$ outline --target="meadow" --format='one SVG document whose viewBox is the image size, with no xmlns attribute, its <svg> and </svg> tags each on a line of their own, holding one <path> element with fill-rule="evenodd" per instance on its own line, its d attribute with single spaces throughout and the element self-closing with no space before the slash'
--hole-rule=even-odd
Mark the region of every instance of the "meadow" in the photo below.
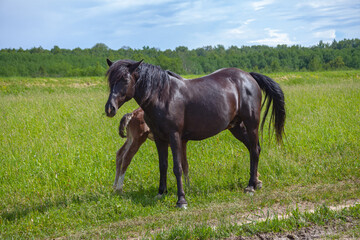
<svg viewBox="0 0 360 240">
<path fill-rule="evenodd" d="M 190 188 L 184 188 L 189 206 L 187 210 L 176 209 L 176 182 L 172 170 L 172 157 L 169 150 L 168 193 L 163 199 L 156 199 L 159 177 L 157 154 L 155 144 L 148 140 L 135 156 L 126 174 L 123 194 L 119 195 L 113 192 L 112 186 L 115 175 L 115 153 L 125 141 L 118 136 L 119 121 L 124 114 L 138 108 L 135 101 L 127 102 L 114 118 L 106 118 L 103 109 L 109 95 L 105 77 L 59 78 L 0 78 L 0 238 L 22 239 L 27 238 L 152 238 L 156 239 L 221 238 L 243 235 L 251 236 L 260 232 L 275 232 L 288 231 L 338 218 L 343 221 L 350 217 L 357 223 L 350 235 L 360 238 L 360 205 L 337 214 L 330 212 L 326 206 L 360 200 L 360 71 L 279 73 L 267 74 L 281 85 L 285 95 L 287 114 L 284 145 L 277 145 L 271 133 L 264 129 L 259 166 L 263 188 L 251 196 L 243 193 L 249 177 L 249 154 L 246 148 L 226 131 L 204 141 L 188 142 L 188 157 L 190 169 Z M 259 211 L 266 215 L 271 209 L 280 208 L 296 217 L 289 220 L 269 220 L 264 223 L 249 223 L 245 220 L 247 215 Z M 312 205 L 320 209 L 312 215 L 302 215 L 298 211 L 301 205 Z"/>
</svg>

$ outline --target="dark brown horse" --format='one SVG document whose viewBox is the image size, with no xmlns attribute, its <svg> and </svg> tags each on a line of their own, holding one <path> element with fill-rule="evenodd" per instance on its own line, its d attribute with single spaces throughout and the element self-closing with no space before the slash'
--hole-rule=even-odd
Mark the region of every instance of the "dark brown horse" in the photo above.
<svg viewBox="0 0 360 240">
<path fill-rule="evenodd" d="M 108 60 L 109 69 L 107 73 L 110 90 L 109 98 L 105 106 L 106 116 L 113 117 L 121 106 L 133 97 L 143 110 L 145 121 L 153 133 L 159 157 L 160 178 L 159 195 L 167 193 L 168 147 L 169 143 L 173 154 L 173 171 L 177 180 L 178 207 L 187 207 L 182 180 L 182 163 L 185 159 L 186 153 L 186 145 L 189 140 L 201 140 L 215 135 L 224 130 L 229 129 L 236 138 L 244 143 L 250 153 L 250 176 L 249 183 L 245 191 L 252 192 L 262 185 L 257 172 L 260 149 L 258 129 L 259 129 L 262 96 L 261 90 L 265 91 L 265 100 L 268 100 L 265 109 L 262 126 L 272 103 L 271 119 L 274 123 L 277 140 L 281 142 L 285 121 L 285 105 L 283 92 L 278 84 L 268 77 L 257 73 L 248 73 L 236 68 L 228 68 L 219 70 L 209 75 L 200 78 L 189 80 L 184 80 L 173 76 L 159 67 L 144 63 L 130 60 L 120 60 L 114 63 Z"/>
</svg>

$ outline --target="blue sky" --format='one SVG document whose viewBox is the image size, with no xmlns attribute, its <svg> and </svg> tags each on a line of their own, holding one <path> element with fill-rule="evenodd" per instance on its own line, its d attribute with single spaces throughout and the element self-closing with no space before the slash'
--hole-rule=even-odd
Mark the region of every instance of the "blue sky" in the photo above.
<svg viewBox="0 0 360 240">
<path fill-rule="evenodd" d="M 91 48 L 97 43 L 103 43 L 114 50 L 125 46 L 140 49 L 144 46 L 154 47 L 162 50 L 169 49 L 174 49 L 178 46 L 185 46 L 192 49 L 210 45 L 214 46 L 220 44 L 226 47 L 233 45 L 239 46 L 260 45 L 275 46 L 279 44 L 310 46 L 316 45 L 319 41 L 330 42 L 347 38 L 360 38 L 360 0 L 304 0 L 300 1 L 284 0 L 231 0 L 227 1 L 217 0 L 195 0 L 189 1 L 167 0 L 0 0 L 0 48 L 20 48 L 27 49 L 41 46 L 49 50 L 55 45 L 64 48 L 73 49 L 77 47 L 84 48 Z"/>
</svg>

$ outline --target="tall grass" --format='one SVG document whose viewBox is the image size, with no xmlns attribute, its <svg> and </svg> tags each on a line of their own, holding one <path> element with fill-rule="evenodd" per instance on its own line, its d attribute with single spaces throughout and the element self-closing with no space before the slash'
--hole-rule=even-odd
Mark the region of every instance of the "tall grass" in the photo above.
<svg viewBox="0 0 360 240">
<path fill-rule="evenodd" d="M 103 113 L 108 94 L 105 80 L 101 78 L 50 79 L 12 78 L 0 79 L 0 200 L 0 238 L 50 238 L 64 236 L 87 237 L 107 232 L 106 236 L 119 237 L 136 236 L 136 231 L 150 234 L 153 229 L 170 227 L 176 221 L 185 229 L 196 222 L 219 221 L 230 214 L 277 203 L 287 204 L 293 201 L 331 202 L 359 198 L 360 166 L 360 80 L 358 71 L 345 72 L 305 73 L 277 73 L 270 76 L 280 83 L 285 93 L 287 116 L 285 131 L 286 135 L 284 146 L 277 146 L 266 130 L 263 136 L 259 170 L 265 187 L 251 198 L 243 193 L 249 177 L 249 154 L 245 147 L 226 131 L 207 140 L 188 143 L 191 189 L 185 189 L 190 208 L 185 213 L 174 208 L 176 200 L 176 182 L 171 170 L 173 164 L 169 155 L 168 195 L 160 200 L 155 200 L 159 179 L 157 152 L 153 142 L 147 141 L 136 155 L 126 174 L 123 195 L 117 195 L 112 192 L 112 183 L 115 173 L 115 153 L 125 140 L 118 137 L 118 123 L 123 114 L 138 107 L 134 101 L 125 104 L 115 118 L 109 119 Z"/>
</svg>

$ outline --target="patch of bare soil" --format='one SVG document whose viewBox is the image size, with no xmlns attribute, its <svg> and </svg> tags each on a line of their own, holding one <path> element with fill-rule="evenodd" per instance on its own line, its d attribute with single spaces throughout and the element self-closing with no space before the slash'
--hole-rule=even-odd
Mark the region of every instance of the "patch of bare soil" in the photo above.
<svg viewBox="0 0 360 240">
<path fill-rule="evenodd" d="M 263 233 L 257 234 L 253 236 L 247 237 L 243 236 L 239 236 L 228 238 L 228 240 L 283 240 L 312 239 L 360 239 L 360 220 L 351 218 L 348 217 L 346 220 L 333 220 L 329 222 L 323 226 L 314 225 L 309 227 L 302 228 L 296 231 L 276 233 Z"/>
<path fill-rule="evenodd" d="M 316 203 L 318 204 L 307 202 L 303 202 L 299 203 L 282 206 L 284 205 L 275 204 L 271 207 L 264 207 L 262 208 L 247 214 L 241 213 L 243 214 L 234 214 L 230 216 L 231 220 L 239 225 L 255 222 L 260 222 L 265 221 L 268 219 L 272 219 L 276 217 L 279 219 L 285 219 L 289 217 L 288 211 L 291 210 L 297 209 L 301 212 L 313 213 L 317 207 L 321 207 L 321 203 Z M 348 200 L 342 204 L 332 206 L 328 206 L 330 210 L 337 211 L 350 207 L 357 205 L 355 204 L 360 204 L 360 199 L 351 199 L 353 200 Z"/>
<path fill-rule="evenodd" d="M 242 236 L 230 238 L 232 240 L 280 240 L 315 239 L 359 239 L 359 233 L 356 234 L 356 231 L 360 231 L 359 226 L 360 223 L 349 219 L 349 222 L 341 223 L 337 223 L 337 221 L 331 221 L 328 225 L 324 226 L 314 226 L 303 228 L 297 231 L 281 233 L 264 233 L 258 234 L 254 236 L 248 237 L 242 237 Z"/>
</svg>

